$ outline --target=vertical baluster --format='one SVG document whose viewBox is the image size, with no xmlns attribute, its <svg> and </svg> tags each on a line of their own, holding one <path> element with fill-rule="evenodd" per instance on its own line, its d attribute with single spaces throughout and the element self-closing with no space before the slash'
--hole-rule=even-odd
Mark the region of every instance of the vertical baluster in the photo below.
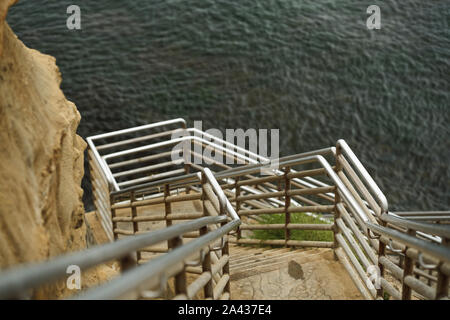
<svg viewBox="0 0 450 320">
<path fill-rule="evenodd" d="M 441 269 L 442 263 L 440 263 L 437 268 L 438 273 L 436 291 L 436 295 L 435 299 L 439 299 L 448 297 L 449 290 L 449 286 L 450 282 L 449 281 L 450 277 L 442 272 Z M 450 243 L 449 239 L 443 237 L 442 241 L 442 245 L 449 247 Z"/>
<path fill-rule="evenodd" d="M 386 245 L 383 241 L 379 241 L 378 254 L 378 267 L 380 272 L 379 277 L 380 275 L 380 280 L 384 278 L 385 272 L 385 268 L 383 264 L 379 262 L 381 257 L 384 257 L 386 252 Z M 380 299 L 384 299 L 384 290 L 381 285 L 380 286 L 377 290 L 377 298 Z M 385 222 L 381 221 L 381 225 L 385 227 L 387 225 Z"/>
<path fill-rule="evenodd" d="M 340 233 L 340 229 L 338 227 L 336 223 L 337 219 L 340 218 L 340 211 L 338 210 L 338 206 L 342 201 L 337 187 L 335 187 L 334 200 L 334 221 L 333 226 L 334 242 L 333 246 L 335 250 L 339 247 L 339 243 L 337 242 L 337 238 L 336 236 Z M 339 144 L 336 146 L 335 167 L 335 171 L 338 176 L 341 171 L 342 173 L 343 167 L 341 162 L 339 159 L 339 155 L 343 154 L 342 153 L 341 147 Z M 338 259 L 335 253 L 334 256 L 337 261 Z"/>
<path fill-rule="evenodd" d="M 165 216 L 165 221 L 166 227 L 168 227 L 172 225 L 172 221 L 167 218 L 168 215 L 172 213 L 171 203 L 167 201 L 167 197 L 171 196 L 170 195 L 170 186 L 169 184 L 165 184 L 164 187 L 164 196 Z M 169 250 L 175 246 L 174 241 L 175 240 L 172 239 L 168 240 L 168 251 L 171 251 Z"/>
<path fill-rule="evenodd" d="M 184 165 L 184 169 L 186 174 L 189 174 L 190 170 L 190 165 L 185 163 Z M 186 194 L 189 194 L 191 189 L 192 188 L 188 185 L 187 187 L 186 185 Z"/>
<path fill-rule="evenodd" d="M 288 229 L 288 226 L 291 220 L 289 209 L 291 201 L 291 198 L 289 194 L 288 194 L 290 190 L 291 186 L 290 180 L 288 177 L 288 175 L 290 171 L 290 167 L 286 167 L 284 170 L 285 172 L 284 176 L 285 190 L 285 236 L 286 246 L 288 246 L 287 243 L 290 239 L 290 229 Z"/>
<path fill-rule="evenodd" d="M 339 191 L 336 186 L 335 188 L 334 195 L 334 220 L 332 228 L 333 232 L 333 248 L 336 250 L 339 246 L 339 244 L 337 240 L 337 236 L 340 232 L 340 230 L 336 222 L 340 217 L 340 212 L 338 208 L 338 206 L 341 202 L 342 201 L 339 193 Z M 339 260 L 338 259 L 334 250 L 334 256 L 335 260 Z"/>
<path fill-rule="evenodd" d="M 117 228 L 117 222 L 113 220 L 116 216 L 116 209 L 113 209 L 112 207 L 114 204 L 114 197 L 112 194 L 110 197 L 111 208 L 111 212 L 112 228 L 113 233 L 114 241 L 118 239 L 118 235 L 115 231 Z M 99 208 L 96 209 L 99 210 Z M 100 219 L 102 219 L 101 216 Z"/>
<path fill-rule="evenodd" d="M 136 266 L 136 261 L 133 256 L 132 254 L 128 254 L 119 260 L 120 268 L 121 272 L 124 272 L 130 269 L 135 266 Z"/>
<path fill-rule="evenodd" d="M 333 233 L 333 246 L 335 251 L 339 246 L 339 244 L 337 240 L 337 236 L 340 232 L 340 230 L 336 222 L 339 217 L 340 219 L 340 212 L 338 208 L 338 205 L 343 202 L 342 201 L 339 191 L 337 187 L 335 187 L 334 198 L 334 212 Z M 335 171 L 338 176 L 340 172 L 342 172 L 343 167 L 341 162 L 339 159 L 339 155 L 340 155 L 342 151 L 340 145 L 337 145 L 336 150 L 335 167 Z M 339 260 L 338 259 L 334 250 L 334 256 L 335 260 Z"/>
<path fill-rule="evenodd" d="M 236 177 L 235 180 L 235 191 L 236 211 L 239 215 L 239 212 L 241 204 L 237 197 L 239 197 L 241 192 L 240 193 L 239 179 L 240 181 L 239 177 Z M 240 227 L 238 227 L 236 235 L 236 240 L 238 244 L 241 237 L 241 231 Z"/>
<path fill-rule="evenodd" d="M 278 192 L 282 191 L 282 185 L 281 187 L 282 181 L 280 178 L 278 181 L 277 179 L 277 190 Z M 278 200 L 282 201 L 282 196 L 281 194 L 278 198 Z"/>
<path fill-rule="evenodd" d="M 139 230 L 139 226 L 137 221 L 135 221 L 137 216 L 137 207 L 133 205 L 136 200 L 136 196 L 135 191 L 131 191 L 130 196 L 131 215 L 133 231 L 133 234 L 136 234 Z M 136 260 L 138 264 L 141 259 L 141 253 L 138 249 L 136 252 Z"/>
<path fill-rule="evenodd" d="M 187 294 L 187 283 L 186 270 L 184 265 L 182 270 L 177 274 L 175 276 L 175 281 L 174 285 L 175 291 L 175 295 L 186 294 Z M 173 248 L 184 245 L 183 244 L 183 240 L 181 236 L 180 236 L 171 240 L 171 245 L 172 243 Z"/>
<path fill-rule="evenodd" d="M 211 275 L 210 279 L 206 284 L 203 290 L 204 290 L 204 295 L 205 299 L 209 298 L 213 299 L 213 280 L 211 258 L 211 251 L 208 251 L 205 256 L 202 262 L 202 272 L 209 272 Z M 203 173 L 202 176 L 201 180 L 202 188 L 202 194 L 201 198 L 203 206 L 203 215 L 205 216 L 207 215 L 205 205 L 206 198 L 206 194 L 204 188 L 204 186 L 206 182 L 206 178 Z M 200 237 L 208 232 L 208 230 L 207 226 L 205 226 L 200 229 Z"/>
<path fill-rule="evenodd" d="M 412 291 L 410 287 L 405 283 L 405 278 L 413 273 L 414 263 L 413 259 L 409 257 L 406 253 L 409 247 L 405 247 L 404 253 L 405 251 L 404 266 L 403 272 L 402 289 L 402 300 L 411 300 L 411 295 Z M 415 230 L 408 229 L 406 233 L 411 236 L 415 237 Z"/>
<path fill-rule="evenodd" d="M 226 264 L 224 266 L 222 272 L 223 275 L 227 274 L 230 275 L 229 261 L 229 252 L 228 235 L 224 235 L 224 242 L 225 240 L 224 246 L 222 249 L 222 257 L 226 255 L 228 256 L 228 260 Z M 227 292 L 230 296 L 231 298 L 230 280 L 229 279 L 224 289 L 224 292 Z M 227 221 L 226 221 L 222 223 L 222 226 L 225 226 L 227 223 Z"/>
</svg>

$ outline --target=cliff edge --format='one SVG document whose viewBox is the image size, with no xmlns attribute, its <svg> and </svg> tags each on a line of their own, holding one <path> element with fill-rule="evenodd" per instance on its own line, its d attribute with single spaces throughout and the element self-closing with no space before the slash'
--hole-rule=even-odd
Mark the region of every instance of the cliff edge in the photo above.
<svg viewBox="0 0 450 320">
<path fill-rule="evenodd" d="M 28 48 L 18 39 L 5 21 L 7 10 L 17 0 L 0 0 L 0 244 L 0 270 L 21 263 L 41 261 L 68 251 L 74 251 L 86 248 L 86 228 L 82 198 L 81 180 L 84 174 L 83 163 L 83 153 L 87 144 L 75 133 L 81 117 L 74 104 L 66 99 L 60 88 L 61 76 L 54 58 Z M 62 282 L 34 293 L 36 297 L 56 297 L 64 295 L 65 286 Z"/>
</svg>

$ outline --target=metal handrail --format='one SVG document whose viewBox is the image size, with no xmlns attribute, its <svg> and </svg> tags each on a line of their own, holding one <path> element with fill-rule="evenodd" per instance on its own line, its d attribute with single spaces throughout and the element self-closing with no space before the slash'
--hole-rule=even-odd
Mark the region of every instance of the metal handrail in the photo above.
<svg viewBox="0 0 450 320">
<path fill-rule="evenodd" d="M 315 156 L 310 156 L 284 161 L 280 158 L 279 167 L 291 166 L 308 163 L 314 162 L 318 162 L 325 170 L 329 178 L 333 181 L 336 186 L 341 192 L 344 198 L 352 209 L 358 214 L 363 221 L 368 221 L 368 218 L 362 209 L 351 194 L 347 188 L 342 182 L 330 165 L 324 157 L 320 155 L 313 155 Z M 228 174 L 226 171 L 218 172 L 215 176 L 217 180 L 244 175 L 255 173 L 266 166 L 269 166 L 266 164 L 262 164 L 256 165 L 250 168 L 242 167 L 242 170 L 237 170 Z"/>
<path fill-rule="evenodd" d="M 239 226 L 241 221 L 209 169 L 205 168 L 195 176 L 201 181 L 201 173 L 211 186 L 223 209 L 222 213 L 227 213 L 232 218 L 231 222 L 226 223 L 228 220 L 226 215 L 204 217 L 194 220 L 168 227 L 164 229 L 130 237 L 79 252 L 62 256 L 49 261 L 33 265 L 28 265 L 4 271 L 0 275 L 0 299 L 19 296 L 25 291 L 64 277 L 68 266 L 76 265 L 82 269 L 88 269 L 105 262 L 126 257 L 131 253 L 152 245 L 178 237 L 188 232 L 195 231 L 210 224 L 227 223 L 215 231 L 202 236 L 185 246 L 184 245 L 168 253 L 168 261 L 176 260 L 188 264 L 184 260 L 196 250 L 200 249 L 202 261 L 204 252 L 202 248 L 221 237 L 221 249 L 225 244 L 223 235 Z M 155 268 L 146 277 L 154 274 Z M 212 250 L 219 250 L 219 248 L 208 248 Z M 139 273 L 142 268 L 137 268 Z M 114 281 L 111 286 L 115 285 Z"/>
<path fill-rule="evenodd" d="M 111 195 L 118 195 L 127 193 L 131 191 L 140 191 L 147 190 L 150 188 L 155 188 L 160 187 L 166 184 L 179 184 L 179 186 L 196 181 L 197 174 L 195 173 L 185 174 L 185 175 L 162 179 L 160 180 L 147 183 L 130 187 L 120 190 L 111 192 Z M 217 172 L 213 174 L 216 179 L 219 180 L 241 176 L 259 172 L 261 168 L 269 164 L 258 163 L 250 164 Z M 303 159 L 308 156 L 323 155 L 325 150 L 331 150 L 331 148 L 327 148 L 314 151 L 283 157 L 279 159 L 279 168 L 290 161 L 297 161 Z M 296 165 L 291 162 L 288 163 L 291 165 Z M 301 161 L 297 164 L 305 163 Z"/>
<path fill-rule="evenodd" d="M 92 136 L 86 138 L 88 144 L 93 153 L 94 157 L 104 172 L 109 185 L 110 185 L 110 189 L 113 188 L 116 190 L 120 190 L 118 185 L 114 178 L 112 173 L 110 169 L 106 163 L 102 158 L 95 146 L 94 140 L 102 139 L 112 137 L 119 135 L 124 134 L 150 129 L 156 128 L 178 123 L 181 123 L 181 127 L 185 129 L 186 127 L 186 121 L 180 118 L 169 120 L 140 126 L 116 131 Z"/>
<path fill-rule="evenodd" d="M 375 196 L 382 210 L 382 213 L 388 213 L 388 203 L 387 199 L 381 190 L 362 164 L 348 145 L 343 139 L 337 140 L 336 148 L 338 153 L 341 152 L 345 154 L 361 176 L 366 183 L 369 188 Z"/>
<path fill-rule="evenodd" d="M 77 299 L 95 300 L 98 299 L 115 299 L 134 293 L 133 297 L 139 296 L 139 292 L 147 289 L 145 285 L 153 279 L 161 277 L 165 280 L 177 272 L 172 270 L 171 274 L 167 274 L 168 270 L 175 265 L 183 261 L 196 252 L 209 245 L 217 239 L 225 235 L 240 225 L 241 220 L 233 220 L 223 226 L 200 237 L 195 239 L 184 245 L 174 249 L 169 253 L 158 257 L 136 268 L 125 273 L 120 277 L 114 279 L 100 287 L 88 290 L 85 294 L 75 297 Z"/>
<path fill-rule="evenodd" d="M 450 211 L 395 211 L 392 213 L 394 213 L 399 216 L 406 217 L 411 218 L 409 217 L 422 216 L 450 216 Z"/>
<path fill-rule="evenodd" d="M 384 214 L 381 216 L 381 220 L 395 225 L 400 226 L 417 231 L 420 231 L 425 233 L 439 236 L 447 238 L 450 238 L 450 226 L 433 224 L 427 223 L 422 223 L 403 218 L 396 217 L 392 215 L 388 214 Z"/>
<path fill-rule="evenodd" d="M 321 155 L 317 155 L 295 158 L 303 154 L 291 156 L 280 158 L 278 163 L 279 167 L 290 166 L 314 162 L 318 162 L 326 171 L 328 175 L 342 193 L 345 199 L 353 209 L 360 217 L 364 221 L 368 221 L 368 218 L 362 209 L 343 183 L 331 167 L 325 158 Z M 196 178 L 196 174 L 190 174 L 181 176 L 169 178 L 152 182 L 150 183 L 132 187 L 123 190 L 112 192 L 111 195 L 117 195 L 127 193 L 131 191 L 140 191 L 147 190 L 150 188 L 157 188 L 167 184 L 175 184 L 173 183 L 185 184 L 194 182 Z M 215 179 L 219 180 L 251 174 L 259 172 L 265 167 L 269 167 L 269 164 L 264 164 L 260 163 L 258 164 L 247 165 L 227 170 L 221 171 L 214 174 Z M 319 152 L 323 152 L 325 150 L 320 148 Z"/>
<path fill-rule="evenodd" d="M 366 221 L 367 226 L 374 232 L 382 235 L 391 239 L 396 240 L 410 248 L 413 248 L 428 255 L 437 259 L 441 261 L 450 262 L 450 248 L 430 242 L 423 240 L 417 238 L 406 234 L 399 231 L 378 225 Z"/>
<path fill-rule="evenodd" d="M 198 219 L 175 225 L 159 230 L 118 240 L 114 242 L 98 246 L 79 252 L 58 257 L 50 261 L 32 265 L 16 266 L 12 269 L 3 271 L 0 275 L 0 299 L 19 296 L 23 292 L 29 289 L 35 288 L 46 283 L 57 280 L 67 275 L 66 271 L 68 266 L 72 265 L 76 265 L 83 269 L 87 269 L 102 263 L 127 256 L 131 252 L 136 251 L 144 247 L 150 246 L 176 237 L 187 232 L 195 231 L 206 225 L 220 223 L 227 221 L 226 216 L 216 216 L 214 217 L 203 217 Z"/>
<path fill-rule="evenodd" d="M 205 167 L 202 171 L 202 173 L 206 175 L 205 176 L 207 180 L 210 184 L 218 197 L 220 203 L 220 207 L 225 209 L 229 215 L 230 215 L 233 220 L 238 220 L 240 219 L 238 215 L 225 195 L 222 189 L 215 178 L 210 169 L 206 168 Z"/>
<path fill-rule="evenodd" d="M 186 128 L 186 121 L 181 118 L 170 120 L 147 125 L 92 136 L 87 138 L 88 145 L 92 151 L 95 158 L 106 175 L 107 180 L 113 191 L 121 190 L 115 179 L 106 161 L 107 160 L 119 156 L 141 151 L 153 149 L 186 141 L 196 141 L 211 147 L 213 147 L 250 163 L 257 163 L 259 159 L 263 163 L 270 163 L 270 159 L 259 155 L 215 136 L 194 128 Z M 179 130 L 190 134 L 183 137 L 157 143 L 146 146 L 121 151 L 101 156 L 98 151 L 95 145 L 94 140 L 116 136 L 123 134 L 170 125 L 177 123 L 181 123 L 183 127 L 172 131 L 173 132 Z M 312 153 L 324 155 L 330 153 L 332 148 L 327 148 L 311 152 Z M 304 178 L 315 185 L 321 182 L 311 177 Z M 298 181 L 306 185 L 309 183 L 299 178 Z M 197 133 L 209 139 L 208 140 L 198 137 Z M 211 142 L 216 140 L 219 144 Z M 224 149 L 223 145 L 227 146 Z M 238 152 L 233 151 L 238 150 Z"/>
</svg>

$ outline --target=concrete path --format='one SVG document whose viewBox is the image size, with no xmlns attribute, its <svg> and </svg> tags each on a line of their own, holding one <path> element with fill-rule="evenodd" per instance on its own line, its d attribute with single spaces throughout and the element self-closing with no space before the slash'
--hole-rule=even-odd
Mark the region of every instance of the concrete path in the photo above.
<svg viewBox="0 0 450 320">
<path fill-rule="evenodd" d="M 231 299 L 276 299 L 285 300 L 289 299 L 302 300 L 330 300 L 343 299 L 348 300 L 363 299 L 345 270 L 338 261 L 334 260 L 332 249 L 313 249 L 291 250 L 287 248 L 267 250 L 255 248 L 244 248 L 233 246 L 230 249 Z"/>
</svg>

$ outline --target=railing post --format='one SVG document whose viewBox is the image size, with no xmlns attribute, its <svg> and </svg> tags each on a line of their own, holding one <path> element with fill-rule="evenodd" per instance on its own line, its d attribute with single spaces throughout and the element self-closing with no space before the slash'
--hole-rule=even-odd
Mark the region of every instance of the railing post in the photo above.
<svg viewBox="0 0 450 320">
<path fill-rule="evenodd" d="M 131 214 L 133 230 L 133 234 L 136 234 L 139 230 L 138 222 L 136 220 L 135 222 L 135 218 L 137 217 L 137 207 L 135 206 L 133 206 L 133 204 L 136 200 L 136 196 L 135 191 L 131 191 L 130 198 Z M 136 261 L 138 264 L 141 259 L 141 253 L 138 249 L 138 251 L 136 251 Z"/>
<path fill-rule="evenodd" d="M 204 291 L 204 297 L 205 299 L 210 298 L 212 299 L 214 295 L 213 292 L 213 279 L 212 270 L 211 255 L 211 251 L 208 251 L 205 255 L 205 256 L 202 262 L 202 272 L 209 272 L 211 276 L 209 281 L 206 284 L 203 289 Z M 208 232 L 207 227 L 208 226 L 205 226 L 200 229 L 200 236 L 204 235 Z"/>
<path fill-rule="evenodd" d="M 186 271 L 186 267 L 184 266 L 182 271 L 179 272 L 175 277 L 174 290 L 175 288 L 175 295 L 186 294 L 187 292 L 187 282 Z M 172 243 L 173 247 L 183 246 L 183 240 L 181 236 L 174 238 L 173 240 L 172 238 Z"/>
<path fill-rule="evenodd" d="M 342 201 L 342 200 L 339 193 L 339 189 L 335 185 L 334 200 L 334 211 L 333 234 L 333 245 L 334 251 L 333 249 L 334 259 L 338 261 L 338 257 L 336 255 L 335 251 L 339 246 L 339 244 L 337 240 L 337 236 L 340 232 L 340 230 L 336 222 L 340 217 L 340 212 L 338 208 L 338 206 Z M 336 150 L 335 167 L 335 171 L 338 176 L 339 176 L 339 174 L 343 169 L 342 163 L 340 162 L 339 157 L 342 151 L 340 145 L 337 145 Z"/>
<path fill-rule="evenodd" d="M 120 268 L 121 272 L 124 272 L 136 266 L 136 261 L 133 256 L 132 254 L 129 254 L 119 259 Z"/>
<path fill-rule="evenodd" d="M 222 249 L 222 256 L 223 258 L 226 254 L 228 256 L 228 260 L 224 266 L 222 272 L 223 275 L 227 274 L 230 275 L 229 262 L 229 251 L 228 236 L 226 233 L 224 236 L 223 234 L 224 240 L 224 245 Z M 224 292 L 226 292 L 230 295 L 230 299 L 231 297 L 230 280 L 229 279 L 224 289 Z M 220 225 L 224 226 L 228 223 L 225 221 Z"/>
<path fill-rule="evenodd" d="M 172 213 L 171 203 L 166 200 L 170 195 L 170 188 L 169 184 L 165 184 L 164 187 L 164 196 L 165 216 L 165 221 L 166 227 L 168 227 L 172 225 L 172 221 L 168 219 L 167 218 L 168 215 Z M 169 250 L 175 246 L 174 240 L 172 239 L 170 240 L 168 240 L 168 250 Z"/>
<path fill-rule="evenodd" d="M 239 177 L 236 177 L 235 180 L 235 199 L 236 211 L 239 215 L 239 212 L 241 204 L 238 198 L 240 195 L 240 187 L 238 183 L 239 183 Z M 236 242 L 238 243 L 241 238 L 241 230 L 240 226 L 239 226 L 236 233 Z"/>
<path fill-rule="evenodd" d="M 110 195 L 111 213 L 112 229 L 114 241 L 115 241 L 118 239 L 118 235 L 115 231 L 117 227 L 117 222 L 113 220 L 116 216 L 116 209 L 112 208 L 114 204 L 114 196 L 112 195 Z"/>
<path fill-rule="evenodd" d="M 409 257 L 406 253 L 409 247 L 405 247 L 405 251 L 404 249 L 405 255 L 404 266 L 402 284 L 402 294 L 401 299 L 404 300 L 411 300 L 411 289 L 405 282 L 405 278 L 413 273 L 414 263 L 413 259 Z M 408 229 L 406 233 L 411 236 L 415 236 L 415 230 L 409 229 Z"/>
<path fill-rule="evenodd" d="M 341 203 L 341 200 L 338 188 L 336 187 L 335 186 L 334 201 L 334 213 L 333 232 L 333 248 L 336 249 L 338 248 L 339 244 L 337 240 L 337 236 L 340 232 L 339 228 L 336 222 L 340 217 L 340 212 L 338 208 L 338 204 Z M 335 260 L 339 260 L 335 254 L 334 255 Z"/>
<path fill-rule="evenodd" d="M 282 182 L 281 178 L 280 180 L 277 180 L 277 190 L 278 192 L 282 191 L 282 189 L 281 182 L 282 184 L 281 180 Z M 278 200 L 282 201 L 282 196 L 281 194 L 278 198 Z"/>
<path fill-rule="evenodd" d="M 437 269 L 438 273 L 436 290 L 436 294 L 435 299 L 447 298 L 449 291 L 450 277 L 442 272 L 441 269 L 442 263 L 439 263 Z M 450 244 L 450 242 L 448 238 L 442 238 L 442 245 L 447 246 L 447 248 Z"/>
<path fill-rule="evenodd" d="M 380 272 L 379 275 L 381 279 L 383 279 L 385 274 L 385 268 L 383 264 L 379 262 L 381 257 L 385 257 L 386 248 L 386 244 L 380 240 L 379 242 L 378 253 L 378 263 L 377 265 Z M 385 299 L 384 298 L 384 290 L 380 284 L 380 287 L 375 289 L 377 289 L 377 298 Z M 388 224 L 382 221 L 381 220 L 381 225 L 384 227 Z"/>
<path fill-rule="evenodd" d="M 285 242 L 288 247 L 287 243 L 290 239 L 290 229 L 288 229 L 288 225 L 289 225 L 291 219 L 289 209 L 291 201 L 291 196 L 290 198 L 289 192 L 291 187 L 290 180 L 287 175 L 290 173 L 290 167 L 285 167 L 284 171 L 285 171 L 284 177 L 285 189 Z"/>
<path fill-rule="evenodd" d="M 190 165 L 188 164 L 184 164 L 184 166 L 185 174 L 189 174 L 190 170 Z M 189 194 L 191 189 L 191 187 L 190 186 L 186 186 L 186 194 Z"/>
<path fill-rule="evenodd" d="M 212 270 L 211 255 L 211 251 L 208 251 L 205 256 L 202 262 L 202 272 L 209 272 L 211 276 L 210 279 L 206 284 L 203 289 L 204 293 L 204 297 L 205 299 L 209 298 L 213 299 L 213 279 Z M 205 208 L 206 194 L 203 186 L 207 183 L 206 177 L 202 171 L 201 178 L 202 192 L 201 199 L 203 207 L 203 216 L 207 216 L 206 207 Z M 209 227 L 205 226 L 200 229 L 200 237 L 208 233 L 208 228 Z"/>
</svg>

